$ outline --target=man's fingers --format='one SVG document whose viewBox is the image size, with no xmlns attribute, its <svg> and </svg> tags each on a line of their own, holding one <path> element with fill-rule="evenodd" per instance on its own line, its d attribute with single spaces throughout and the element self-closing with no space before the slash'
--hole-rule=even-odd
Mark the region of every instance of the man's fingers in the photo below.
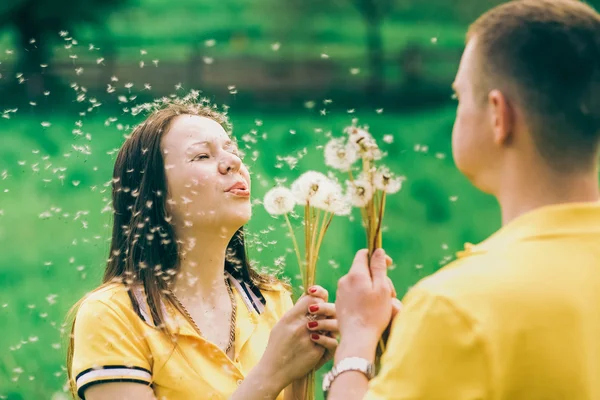
<svg viewBox="0 0 600 400">
<path fill-rule="evenodd" d="M 389 283 L 387 279 L 387 274 L 386 255 L 384 249 L 376 249 L 371 258 L 370 269 L 374 287 L 380 289 L 387 288 L 389 287 Z"/>
<path fill-rule="evenodd" d="M 385 258 L 386 260 L 386 266 L 389 267 L 393 264 L 393 259 L 389 256 L 386 254 Z"/>
<path fill-rule="evenodd" d="M 396 298 L 393 298 L 392 301 L 392 320 L 400 313 L 402 309 L 402 305 L 401 301 Z"/>
<path fill-rule="evenodd" d="M 360 249 L 356 254 L 354 260 L 348 274 L 357 274 L 369 276 L 370 275 L 369 270 L 368 253 L 368 249 Z"/>
<path fill-rule="evenodd" d="M 388 282 L 392 292 L 392 297 L 395 298 L 397 297 L 397 293 L 394 285 L 393 282 L 390 277 L 387 277 Z"/>
</svg>

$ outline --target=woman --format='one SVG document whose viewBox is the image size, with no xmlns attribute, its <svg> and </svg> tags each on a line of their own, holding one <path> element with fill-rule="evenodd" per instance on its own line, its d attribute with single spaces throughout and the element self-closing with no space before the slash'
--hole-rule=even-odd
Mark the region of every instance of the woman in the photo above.
<svg viewBox="0 0 600 400">
<path fill-rule="evenodd" d="M 314 287 L 294 305 L 285 286 L 273 277 L 257 273 L 249 266 L 244 243 L 243 226 L 251 216 L 249 173 L 228 133 L 229 127 L 226 117 L 213 108 L 187 100 L 165 102 L 131 133 L 118 154 L 114 169 L 113 186 L 114 224 L 109 258 L 102 286 L 81 301 L 74 321 L 67 362 L 72 390 L 85 400 L 144 399 L 294 399 L 302 397 L 305 376 L 311 369 L 320 367 L 329 359 L 337 344 L 333 336 L 337 330 L 334 305 L 327 303 L 327 293 L 322 287 Z"/>
</svg>

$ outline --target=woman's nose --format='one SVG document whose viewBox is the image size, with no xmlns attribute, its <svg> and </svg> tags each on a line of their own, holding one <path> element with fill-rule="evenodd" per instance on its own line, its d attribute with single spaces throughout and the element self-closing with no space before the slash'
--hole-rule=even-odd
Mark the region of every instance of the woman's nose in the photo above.
<svg viewBox="0 0 600 400">
<path fill-rule="evenodd" d="M 228 154 L 223 157 L 219 163 L 219 172 L 225 175 L 231 173 L 238 172 L 241 166 L 241 162 L 240 158 L 233 154 Z"/>
</svg>

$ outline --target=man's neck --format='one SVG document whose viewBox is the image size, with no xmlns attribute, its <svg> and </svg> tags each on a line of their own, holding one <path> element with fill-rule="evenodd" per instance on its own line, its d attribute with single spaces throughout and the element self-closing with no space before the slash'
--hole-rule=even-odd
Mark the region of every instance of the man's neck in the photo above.
<svg viewBox="0 0 600 400">
<path fill-rule="evenodd" d="M 496 196 L 500 204 L 502 212 L 502 225 L 506 225 L 516 218 L 528 212 L 544 206 L 563 203 L 590 202 L 598 201 L 600 197 L 598 186 L 598 173 L 596 172 L 566 174 L 532 168 L 513 168 L 511 173 L 506 176 Z"/>
</svg>

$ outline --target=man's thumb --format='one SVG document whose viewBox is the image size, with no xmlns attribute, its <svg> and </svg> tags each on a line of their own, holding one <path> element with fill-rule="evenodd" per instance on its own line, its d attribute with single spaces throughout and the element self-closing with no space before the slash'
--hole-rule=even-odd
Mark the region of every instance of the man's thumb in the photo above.
<svg viewBox="0 0 600 400">
<path fill-rule="evenodd" d="M 375 286 L 380 285 L 387 284 L 387 267 L 386 254 L 383 249 L 376 249 L 371 258 L 370 265 L 370 269 L 372 278 Z"/>
</svg>

